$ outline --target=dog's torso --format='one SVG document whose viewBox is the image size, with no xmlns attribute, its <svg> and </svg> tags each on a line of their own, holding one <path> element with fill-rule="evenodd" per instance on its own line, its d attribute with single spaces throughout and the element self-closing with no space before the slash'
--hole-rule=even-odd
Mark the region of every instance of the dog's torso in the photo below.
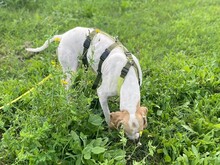
<svg viewBox="0 0 220 165">
<path fill-rule="evenodd" d="M 60 42 L 58 49 L 59 61 L 60 61 L 62 66 L 68 70 L 71 70 L 71 68 L 76 61 L 77 60 L 82 58 L 83 50 L 83 44 L 87 37 L 94 29 L 90 28 L 86 28 L 78 27 L 64 33 Z M 121 72 L 122 68 L 124 67 L 127 62 L 127 58 L 122 47 L 118 46 L 119 47 L 114 48 L 106 59 L 103 63 L 101 71 L 102 73 L 102 87 L 109 96 L 117 95 L 118 82 Z M 140 89 L 138 81 L 138 76 L 134 67 L 131 67 L 121 87 L 120 94 L 120 110 L 127 110 L 131 113 L 135 113 L 137 104 L 140 99 Z M 115 42 L 114 38 L 113 38 L 108 35 L 104 33 L 97 33 L 93 39 L 87 53 L 88 62 L 95 72 L 97 72 L 100 57 L 105 50 L 108 47 Z M 132 55 L 134 60 L 138 67 L 138 72 L 141 73 L 140 65 L 136 57 Z M 139 75 L 140 80 L 143 78 L 141 74 Z M 64 54 L 62 49 L 65 49 L 66 54 Z M 62 53 L 59 53 L 61 49 Z"/>
</svg>

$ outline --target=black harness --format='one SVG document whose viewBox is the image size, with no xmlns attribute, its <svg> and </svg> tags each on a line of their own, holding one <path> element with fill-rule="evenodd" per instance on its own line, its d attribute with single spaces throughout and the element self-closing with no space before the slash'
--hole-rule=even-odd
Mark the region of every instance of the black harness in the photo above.
<svg viewBox="0 0 220 165">
<path fill-rule="evenodd" d="M 122 45 L 117 41 L 116 41 L 107 48 L 105 50 L 100 57 L 100 60 L 98 66 L 97 73 L 98 73 L 94 83 L 92 87 L 92 89 L 96 89 L 97 88 L 102 76 L 102 72 L 101 71 L 102 65 L 105 60 L 114 48 Z M 123 68 L 120 75 L 121 78 L 125 79 L 126 76 L 129 71 L 129 70 L 132 65 L 135 69 L 137 74 L 139 84 L 140 86 L 140 82 L 139 71 L 136 63 L 135 63 L 131 53 L 128 51 L 122 46 L 123 49 L 126 56 L 128 60 L 126 64 Z M 87 53 L 90 46 L 91 42 L 94 37 L 99 31 L 100 30 L 93 30 L 87 37 L 83 45 L 84 47 L 83 53 L 82 62 L 85 67 L 86 71 L 87 70 L 89 65 L 87 57 Z"/>
<path fill-rule="evenodd" d="M 100 57 L 100 60 L 98 66 L 97 73 L 98 73 L 95 81 L 92 87 L 92 89 L 96 89 L 98 86 L 99 82 L 101 79 L 102 74 L 101 70 L 102 66 L 103 63 L 110 53 L 115 47 L 119 46 L 117 42 L 115 42 L 106 49 L 105 50 Z"/>
<path fill-rule="evenodd" d="M 85 68 L 87 70 L 89 65 L 87 57 L 87 53 L 90 46 L 91 42 L 96 34 L 98 33 L 98 30 L 93 30 L 87 37 L 85 41 L 84 40 L 83 48 L 84 46 L 83 53 L 82 61 Z"/>
</svg>

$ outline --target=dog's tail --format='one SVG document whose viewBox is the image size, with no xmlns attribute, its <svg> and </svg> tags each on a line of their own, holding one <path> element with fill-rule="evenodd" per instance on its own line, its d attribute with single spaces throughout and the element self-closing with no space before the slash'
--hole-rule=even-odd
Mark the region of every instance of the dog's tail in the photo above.
<svg viewBox="0 0 220 165">
<path fill-rule="evenodd" d="M 39 52 L 40 52 L 47 48 L 49 45 L 51 43 L 55 41 L 60 41 L 62 39 L 62 35 L 56 35 L 54 36 L 50 39 L 46 41 L 45 42 L 41 47 L 35 48 L 26 48 L 27 51 L 32 52 L 36 52 L 34 53 Z"/>
</svg>

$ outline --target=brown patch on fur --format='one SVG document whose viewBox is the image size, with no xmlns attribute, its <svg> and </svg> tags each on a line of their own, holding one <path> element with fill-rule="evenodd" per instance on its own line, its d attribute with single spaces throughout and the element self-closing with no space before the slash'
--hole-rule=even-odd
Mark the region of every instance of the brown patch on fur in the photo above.
<svg viewBox="0 0 220 165">
<path fill-rule="evenodd" d="M 147 107 L 141 107 L 139 103 L 137 106 L 136 116 L 138 119 L 138 120 L 140 127 L 141 127 L 143 128 L 139 128 L 142 130 L 147 127 L 147 118 L 146 118 L 148 111 Z"/>
<path fill-rule="evenodd" d="M 124 110 L 123 111 L 119 111 L 110 113 L 110 128 L 115 128 L 117 129 L 121 126 L 119 125 L 126 123 L 124 122 L 129 120 L 129 115 L 128 111 Z"/>
</svg>

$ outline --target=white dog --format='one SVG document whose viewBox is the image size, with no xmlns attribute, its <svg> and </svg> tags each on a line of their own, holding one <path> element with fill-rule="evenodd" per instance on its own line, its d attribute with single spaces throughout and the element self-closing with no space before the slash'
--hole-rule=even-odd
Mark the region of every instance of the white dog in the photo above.
<svg viewBox="0 0 220 165">
<path fill-rule="evenodd" d="M 142 80 L 142 74 L 140 66 L 138 61 L 136 57 L 132 55 L 129 59 L 125 54 L 125 47 L 121 45 L 114 47 L 107 57 L 104 61 L 101 67 L 101 76 L 102 82 L 97 91 L 99 98 L 100 103 L 104 113 L 105 119 L 107 123 L 110 127 L 118 128 L 121 126 L 123 127 L 129 139 L 135 140 L 139 138 L 142 131 L 147 125 L 146 114 L 147 116 L 147 107 L 140 107 L 140 87 Z M 59 61 L 62 67 L 64 73 L 67 75 L 66 80 L 67 84 L 66 88 L 68 89 L 71 84 L 71 76 L 70 72 L 76 72 L 77 70 L 79 57 L 87 53 L 86 59 L 87 59 L 89 64 L 93 69 L 96 73 L 99 66 L 100 58 L 103 52 L 111 45 L 116 42 L 114 38 L 105 33 L 98 30 L 93 35 L 90 39 L 90 45 L 88 50 L 84 50 L 84 43 L 87 38 L 95 29 L 91 28 L 75 27 L 77 28 L 72 29 L 61 35 L 56 35 L 51 39 L 45 42 L 44 45 L 38 48 L 27 48 L 26 50 L 30 52 L 39 52 L 47 48 L 49 44 L 54 41 L 60 41 L 57 52 Z M 120 88 L 119 92 L 120 98 L 120 111 L 110 113 L 108 105 L 108 97 L 117 95 L 118 88 Z M 131 65 L 128 70 L 124 79 L 123 83 L 119 86 L 119 81 L 122 70 L 131 58 L 135 65 Z"/>
</svg>

